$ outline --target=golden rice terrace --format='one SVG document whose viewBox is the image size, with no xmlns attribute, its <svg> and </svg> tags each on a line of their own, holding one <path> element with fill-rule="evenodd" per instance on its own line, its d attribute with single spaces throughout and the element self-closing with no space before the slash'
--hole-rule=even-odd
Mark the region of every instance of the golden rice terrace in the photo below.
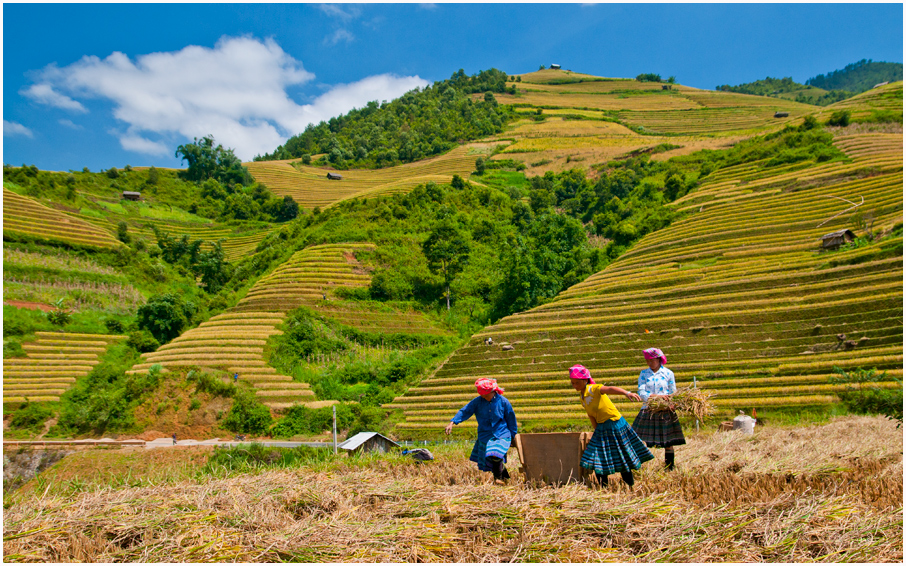
<svg viewBox="0 0 906 566">
<path fill-rule="evenodd" d="M 597 381 L 634 390 L 639 371 L 645 366 L 640 350 L 654 346 L 663 348 L 680 387 L 693 381 L 717 393 L 716 403 L 725 414 L 740 410 L 811 407 L 836 403 L 841 386 L 828 383 L 835 369 L 876 368 L 887 372 L 881 387 L 896 387 L 902 376 L 902 317 L 903 313 L 902 226 L 902 134 L 851 134 L 838 136 L 835 143 L 850 159 L 824 164 L 769 167 L 761 161 L 718 170 L 705 178 L 701 187 L 672 204 L 686 215 L 668 227 L 644 238 L 611 265 L 542 306 L 505 318 L 477 334 L 433 375 L 390 405 L 406 412 L 401 430 L 441 428 L 457 408 L 474 396 L 473 381 L 479 377 L 494 377 L 504 387 L 520 421 L 584 421 L 584 415 L 566 377 L 566 369 L 577 362 L 587 366 Z M 871 230 L 876 237 L 870 244 L 823 252 L 821 236 L 855 225 L 858 237 Z M 616 405 L 631 416 L 640 406 L 618 397 Z"/>
</svg>

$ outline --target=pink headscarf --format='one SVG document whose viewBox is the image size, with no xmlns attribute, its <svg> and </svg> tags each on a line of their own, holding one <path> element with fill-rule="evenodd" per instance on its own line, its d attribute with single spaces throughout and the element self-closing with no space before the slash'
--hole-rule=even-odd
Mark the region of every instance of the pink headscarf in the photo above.
<svg viewBox="0 0 906 566">
<path fill-rule="evenodd" d="M 597 384 L 590 375 L 589 371 L 582 365 L 575 365 L 569 369 L 569 374 L 570 378 L 586 380 L 591 384 Z"/>
<path fill-rule="evenodd" d="M 475 385 L 479 395 L 487 394 L 492 392 L 496 392 L 501 395 L 505 390 L 498 386 L 495 379 L 487 378 L 480 378 L 476 380 Z"/>
<path fill-rule="evenodd" d="M 660 359 L 661 364 L 666 364 L 667 360 L 665 355 L 660 349 L 656 348 L 650 348 L 642 351 L 646 360 L 655 359 Z"/>
</svg>

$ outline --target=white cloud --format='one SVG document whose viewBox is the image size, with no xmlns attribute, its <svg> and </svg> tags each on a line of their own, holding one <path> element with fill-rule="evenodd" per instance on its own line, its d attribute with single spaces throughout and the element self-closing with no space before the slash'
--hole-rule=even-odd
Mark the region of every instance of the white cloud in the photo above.
<svg viewBox="0 0 906 566">
<path fill-rule="evenodd" d="M 123 149 L 143 154 L 164 156 L 171 153 L 171 149 L 166 145 L 162 143 L 149 140 L 138 135 L 130 134 L 120 135 L 120 142 Z"/>
<path fill-rule="evenodd" d="M 33 132 L 28 128 L 19 123 L 3 120 L 3 133 L 4 137 L 20 136 L 24 136 L 29 138 L 33 138 Z"/>
<path fill-rule="evenodd" d="M 248 160 L 255 155 L 271 151 L 307 126 L 359 107 L 372 100 L 393 99 L 414 88 L 429 84 L 419 77 L 373 76 L 354 83 L 335 87 L 307 105 L 299 105 L 286 93 L 289 87 L 310 81 L 315 77 L 271 39 L 261 41 L 251 37 L 231 38 L 224 37 L 213 49 L 190 45 L 178 51 L 142 55 L 133 60 L 118 51 L 103 59 L 90 55 L 66 67 L 49 66 L 40 73 L 28 93 L 53 93 L 83 108 L 75 98 L 99 98 L 113 102 L 113 115 L 128 126 L 115 134 L 124 148 L 154 155 L 163 155 L 163 147 L 170 153 L 173 149 L 159 140 L 186 139 L 213 135 L 217 143 L 233 149 L 241 159 Z"/>
<path fill-rule="evenodd" d="M 84 113 L 87 111 L 82 104 L 77 101 L 54 90 L 49 83 L 31 85 L 28 89 L 23 89 L 20 93 L 36 102 L 67 110 L 71 110 Z"/>
<path fill-rule="evenodd" d="M 335 45 L 341 41 L 344 41 L 348 43 L 354 40 L 354 35 L 345 29 L 337 29 L 334 33 L 330 35 L 325 37 L 324 43 L 328 45 Z"/>
<path fill-rule="evenodd" d="M 346 5 L 346 10 L 335 4 L 320 4 L 319 7 L 323 12 L 329 16 L 347 20 L 357 17 L 361 14 L 361 10 L 356 6 L 350 5 Z"/>
<path fill-rule="evenodd" d="M 59 119 L 58 123 L 66 127 L 76 130 L 83 130 L 84 127 L 75 123 L 68 119 Z"/>
</svg>

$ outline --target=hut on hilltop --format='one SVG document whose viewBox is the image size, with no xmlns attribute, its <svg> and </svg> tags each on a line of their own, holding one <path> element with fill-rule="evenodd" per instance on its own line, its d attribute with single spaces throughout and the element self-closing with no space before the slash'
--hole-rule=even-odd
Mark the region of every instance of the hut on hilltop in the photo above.
<svg viewBox="0 0 906 566">
<path fill-rule="evenodd" d="M 551 69 L 559 70 L 561 67 L 561 65 L 557 64 L 551 64 L 550 66 L 550 70 Z"/>
<path fill-rule="evenodd" d="M 827 234 L 821 237 L 822 243 L 822 249 L 827 250 L 834 250 L 845 244 L 852 242 L 856 236 L 850 229 L 845 229 Z"/>
</svg>

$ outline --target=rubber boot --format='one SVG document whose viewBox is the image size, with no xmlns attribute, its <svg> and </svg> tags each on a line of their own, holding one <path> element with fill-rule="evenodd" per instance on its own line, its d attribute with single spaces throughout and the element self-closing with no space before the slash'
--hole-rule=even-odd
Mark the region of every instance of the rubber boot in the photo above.
<svg viewBox="0 0 906 566">
<path fill-rule="evenodd" d="M 503 459 L 494 457 L 489 457 L 487 459 L 491 466 L 492 470 L 495 480 L 499 480 L 504 481 L 509 479 L 510 477 L 505 467 Z"/>
<path fill-rule="evenodd" d="M 671 471 L 675 469 L 675 465 L 674 461 L 675 457 L 675 452 L 671 451 L 665 453 L 665 470 Z"/>
<path fill-rule="evenodd" d="M 623 472 L 619 472 L 624 482 L 631 488 L 633 487 L 634 483 L 634 477 L 632 471 L 627 471 Z"/>
</svg>

